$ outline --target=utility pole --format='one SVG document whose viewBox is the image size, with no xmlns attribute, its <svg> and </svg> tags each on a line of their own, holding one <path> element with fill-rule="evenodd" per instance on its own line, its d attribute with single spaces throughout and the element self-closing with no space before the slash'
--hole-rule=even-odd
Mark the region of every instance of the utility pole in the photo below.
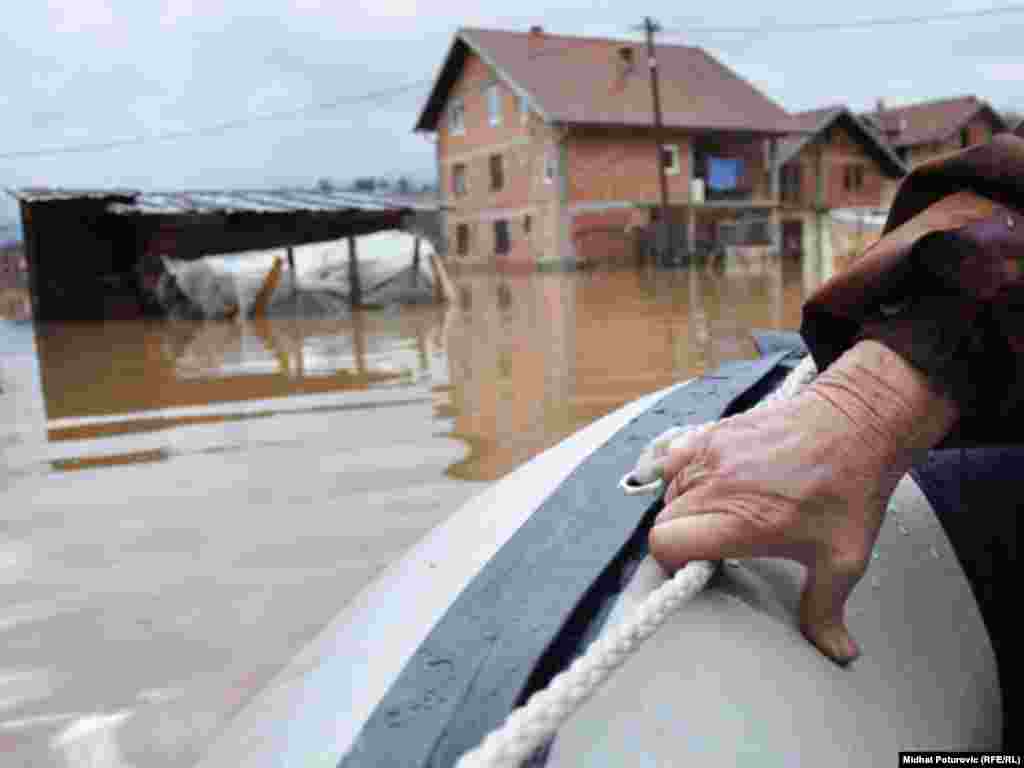
<svg viewBox="0 0 1024 768">
<path fill-rule="evenodd" d="M 675 263 L 675 248 L 673 240 L 673 228 L 669 214 L 668 191 L 663 155 L 663 130 L 657 62 L 654 43 L 654 34 L 661 30 L 660 26 L 649 17 L 645 17 L 643 27 L 646 34 L 649 74 L 654 116 L 656 155 L 656 159 L 659 177 L 661 230 L 666 241 L 668 262 Z"/>
</svg>

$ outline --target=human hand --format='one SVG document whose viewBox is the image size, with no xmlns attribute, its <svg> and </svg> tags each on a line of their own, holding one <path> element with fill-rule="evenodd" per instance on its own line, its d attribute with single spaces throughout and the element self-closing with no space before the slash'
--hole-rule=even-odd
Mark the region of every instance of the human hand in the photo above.
<svg viewBox="0 0 1024 768">
<path fill-rule="evenodd" d="M 860 653 L 844 622 L 844 606 L 866 569 L 890 497 L 902 475 L 952 428 L 957 416 L 955 405 L 931 391 L 922 375 L 887 348 L 875 342 L 859 342 L 798 396 L 723 420 L 679 439 L 663 464 L 663 476 L 668 482 L 663 509 L 649 535 L 651 554 L 671 570 L 689 561 L 755 556 L 782 557 L 801 562 L 808 570 L 800 607 L 800 629 L 823 653 L 840 663 L 850 662 Z"/>
</svg>

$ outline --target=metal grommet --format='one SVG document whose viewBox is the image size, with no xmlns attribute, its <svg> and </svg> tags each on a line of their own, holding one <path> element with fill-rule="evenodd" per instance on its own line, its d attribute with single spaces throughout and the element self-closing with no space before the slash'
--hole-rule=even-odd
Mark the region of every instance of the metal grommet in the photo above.
<svg viewBox="0 0 1024 768">
<path fill-rule="evenodd" d="M 628 495 L 634 495 L 650 493 L 659 491 L 663 485 L 663 480 L 659 478 L 649 483 L 643 484 L 637 484 L 633 478 L 633 473 L 629 472 L 620 481 L 619 486 L 622 491 Z"/>
</svg>

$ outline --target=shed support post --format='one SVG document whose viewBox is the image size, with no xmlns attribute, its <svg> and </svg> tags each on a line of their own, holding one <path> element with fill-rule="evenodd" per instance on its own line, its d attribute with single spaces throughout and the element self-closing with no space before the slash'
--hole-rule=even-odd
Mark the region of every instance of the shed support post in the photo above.
<svg viewBox="0 0 1024 768">
<path fill-rule="evenodd" d="M 349 265 L 348 273 L 349 283 L 349 292 L 350 304 L 352 308 L 356 308 L 362 305 L 362 291 L 358 267 L 356 237 L 348 237 Z"/>
<path fill-rule="evenodd" d="M 286 250 L 287 259 L 291 281 L 293 295 L 297 294 L 298 286 L 294 255 L 294 251 L 292 246 L 288 246 Z"/>
<path fill-rule="evenodd" d="M 418 286 L 421 256 L 420 252 L 421 246 L 421 238 L 417 236 L 414 239 L 414 243 L 412 261 L 412 284 Z"/>
</svg>

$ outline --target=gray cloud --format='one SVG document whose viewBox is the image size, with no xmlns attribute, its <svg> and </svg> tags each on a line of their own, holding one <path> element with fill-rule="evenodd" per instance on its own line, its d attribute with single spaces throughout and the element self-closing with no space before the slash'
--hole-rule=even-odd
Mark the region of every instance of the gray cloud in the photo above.
<svg viewBox="0 0 1024 768">
<path fill-rule="evenodd" d="M 7 78 L 1 100 L 6 122 L 0 152 L 131 137 L 211 124 L 249 114 L 325 102 L 434 76 L 459 24 L 523 29 L 536 22 L 557 33 L 636 36 L 629 26 L 642 21 L 620 3 L 567 0 L 557 9 L 537 0 L 520 0 L 507 14 L 471 0 L 53 0 L 12 4 L 7 10 L 0 70 L 18 75 Z M 342 179 L 369 173 L 433 173 L 433 145 L 410 132 L 428 89 L 375 105 L 361 105 L 297 119 L 263 123 L 225 134 L 87 155 L 0 161 L 0 185 L 46 184 L 160 187 L 310 183 L 321 175 Z M 1020 105 L 1015 57 L 1024 18 L 1006 17 L 952 24 L 801 35 L 665 35 L 663 40 L 703 45 L 789 110 L 842 101 L 866 109 L 880 96 L 895 102 L 973 92 L 1000 106 Z M 776 20 L 799 22 L 964 10 L 975 5 L 954 0 L 945 6 L 920 0 L 899 4 L 872 0 L 845 11 L 806 0 L 782 0 L 771 8 Z M 699 17 L 668 0 L 653 0 L 645 10 L 673 28 L 689 25 L 756 25 L 766 13 L 761 3 L 721 4 Z"/>
</svg>

